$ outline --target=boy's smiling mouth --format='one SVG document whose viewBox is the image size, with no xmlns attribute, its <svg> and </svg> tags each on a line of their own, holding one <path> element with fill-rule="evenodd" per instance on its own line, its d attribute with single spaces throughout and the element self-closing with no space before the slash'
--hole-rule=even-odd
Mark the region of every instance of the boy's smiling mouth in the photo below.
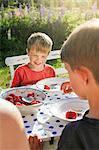
<svg viewBox="0 0 99 150">
<path fill-rule="evenodd" d="M 34 62 L 34 64 L 38 66 L 41 65 L 42 65 L 42 63 L 38 63 Z"/>
</svg>

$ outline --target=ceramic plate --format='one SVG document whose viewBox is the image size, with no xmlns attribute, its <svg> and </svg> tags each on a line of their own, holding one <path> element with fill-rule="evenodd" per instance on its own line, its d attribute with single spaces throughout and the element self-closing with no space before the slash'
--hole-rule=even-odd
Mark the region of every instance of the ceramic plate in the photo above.
<svg viewBox="0 0 99 150">
<path fill-rule="evenodd" d="M 74 99 L 72 100 L 62 100 L 62 101 L 52 105 L 51 109 L 50 110 L 54 116 L 58 117 L 59 118 L 64 120 L 71 121 L 80 120 L 83 116 L 85 112 L 85 111 L 89 109 L 89 105 L 87 100 Z M 78 114 L 80 115 L 77 115 L 76 119 L 70 119 L 66 118 L 66 113 L 69 111 L 73 111 L 77 113 Z"/>
<path fill-rule="evenodd" d="M 65 97 L 69 99 L 72 99 L 79 98 L 78 95 L 77 95 L 73 92 L 65 94 Z"/>
<path fill-rule="evenodd" d="M 51 92 L 60 91 L 60 88 L 63 82 L 70 81 L 68 78 L 61 77 L 63 78 L 59 77 L 51 77 L 53 78 L 48 78 L 41 80 L 36 83 L 36 85 L 40 90 L 47 91 Z M 45 86 L 51 87 L 49 89 L 45 88 Z"/>
</svg>

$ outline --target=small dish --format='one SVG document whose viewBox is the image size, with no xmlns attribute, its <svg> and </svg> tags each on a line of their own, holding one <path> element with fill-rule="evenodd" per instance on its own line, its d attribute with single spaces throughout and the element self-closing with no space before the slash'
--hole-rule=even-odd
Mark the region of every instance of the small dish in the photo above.
<svg viewBox="0 0 99 150">
<path fill-rule="evenodd" d="M 36 83 L 37 88 L 43 91 L 50 92 L 57 92 L 62 90 L 60 90 L 62 83 L 63 83 L 67 81 L 70 81 L 69 78 L 61 77 L 51 77 L 53 78 L 48 78 L 41 80 Z"/>
<path fill-rule="evenodd" d="M 54 116 L 55 116 L 61 119 L 68 121 L 74 121 L 82 119 L 83 116 L 85 112 L 89 109 L 89 105 L 87 100 L 74 99 L 72 100 L 63 100 L 60 102 L 55 103 L 57 104 L 53 104 L 51 108 L 50 109 L 50 110 Z M 77 113 L 77 117 L 74 119 L 70 119 L 66 118 L 66 113 L 70 111 L 72 111 Z"/>
</svg>

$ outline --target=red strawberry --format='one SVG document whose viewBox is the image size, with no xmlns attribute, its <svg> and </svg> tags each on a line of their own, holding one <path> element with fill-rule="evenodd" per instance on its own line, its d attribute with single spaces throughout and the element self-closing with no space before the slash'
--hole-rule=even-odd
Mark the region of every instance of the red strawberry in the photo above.
<svg viewBox="0 0 99 150">
<path fill-rule="evenodd" d="M 77 113 L 73 111 L 70 111 L 66 112 L 66 118 L 69 119 L 76 119 L 77 115 Z"/>
<path fill-rule="evenodd" d="M 22 100 L 22 96 L 19 96 L 19 99 Z"/>
<path fill-rule="evenodd" d="M 11 94 L 8 95 L 12 97 L 14 98 L 15 96 L 15 94 L 11 93 Z"/>
<path fill-rule="evenodd" d="M 32 105 L 40 103 L 41 102 L 37 100 L 36 102 L 36 100 L 31 102 Z"/>
<path fill-rule="evenodd" d="M 48 85 L 44 85 L 44 89 L 49 90 L 50 90 L 50 87 Z"/>
<path fill-rule="evenodd" d="M 19 96 L 15 96 L 14 98 L 14 102 L 19 102 L 20 101 L 20 97 Z"/>
<path fill-rule="evenodd" d="M 27 97 L 32 97 L 30 96 L 34 97 L 34 92 L 31 92 L 27 94 Z"/>
<path fill-rule="evenodd" d="M 13 97 L 11 96 L 7 96 L 5 99 L 8 101 L 12 102 L 13 104 L 14 102 Z"/>
<path fill-rule="evenodd" d="M 15 105 L 17 106 L 21 106 L 23 105 L 19 102 L 15 102 Z"/>
</svg>

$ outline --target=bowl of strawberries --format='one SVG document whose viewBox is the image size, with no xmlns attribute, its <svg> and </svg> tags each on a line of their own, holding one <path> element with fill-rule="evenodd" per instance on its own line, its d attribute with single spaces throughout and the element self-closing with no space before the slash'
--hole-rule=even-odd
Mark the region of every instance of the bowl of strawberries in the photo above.
<svg viewBox="0 0 99 150">
<path fill-rule="evenodd" d="M 12 103 L 17 106 L 20 111 L 24 111 L 26 112 L 33 109 L 35 107 L 37 107 L 43 104 L 46 97 L 46 96 L 42 91 L 35 89 L 34 89 L 30 87 L 26 86 L 24 87 L 18 87 L 12 88 L 1 93 L 1 98 L 2 98 Z"/>
</svg>

